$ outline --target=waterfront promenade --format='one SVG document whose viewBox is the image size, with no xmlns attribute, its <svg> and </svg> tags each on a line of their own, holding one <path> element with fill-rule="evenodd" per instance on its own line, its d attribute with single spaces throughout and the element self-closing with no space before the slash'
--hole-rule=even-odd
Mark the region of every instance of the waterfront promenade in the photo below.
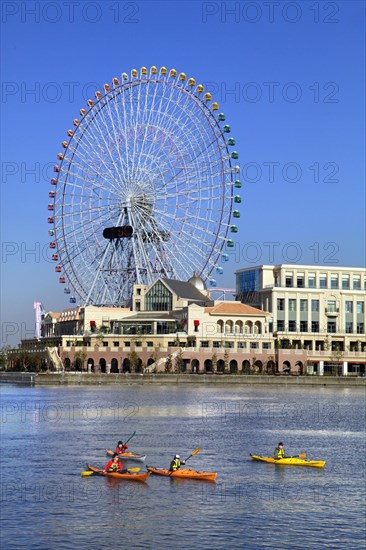
<svg viewBox="0 0 366 550">
<path fill-rule="evenodd" d="M 290 376 L 248 375 L 186 374 L 94 374 L 78 372 L 48 373 L 5 372 L 0 374 L 0 383 L 21 384 L 35 386 L 62 385 L 118 385 L 141 384 L 193 384 L 203 385 L 232 384 L 249 385 L 312 386 L 366 387 L 366 377 L 346 376 L 348 377 L 334 376 Z"/>
</svg>

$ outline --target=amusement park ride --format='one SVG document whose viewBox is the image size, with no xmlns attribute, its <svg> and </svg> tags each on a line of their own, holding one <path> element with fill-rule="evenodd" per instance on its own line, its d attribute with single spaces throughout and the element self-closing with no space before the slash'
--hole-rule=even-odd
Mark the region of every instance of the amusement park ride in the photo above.
<svg viewBox="0 0 366 550">
<path fill-rule="evenodd" d="M 160 277 L 187 281 L 194 271 L 213 289 L 229 292 L 233 290 L 218 288 L 216 276 L 222 275 L 234 243 L 232 236 L 239 231 L 235 221 L 240 217 L 240 168 L 234 140 L 230 135 L 231 130 L 217 104 L 201 84 L 174 69 L 153 66 L 116 77 L 92 98 L 73 121 L 73 129 L 69 129 L 54 169 L 48 206 L 52 256 L 59 279 L 71 303 L 81 302 L 85 305 L 110 306 L 129 306 L 133 283 L 150 284 Z"/>
</svg>

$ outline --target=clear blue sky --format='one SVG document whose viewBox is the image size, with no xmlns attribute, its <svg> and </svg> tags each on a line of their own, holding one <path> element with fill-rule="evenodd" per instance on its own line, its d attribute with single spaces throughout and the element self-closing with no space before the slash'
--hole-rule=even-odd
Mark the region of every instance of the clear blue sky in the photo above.
<svg viewBox="0 0 366 550">
<path fill-rule="evenodd" d="M 2 148 L 2 342 L 12 345 L 34 334 L 33 300 L 42 302 L 46 310 L 60 311 L 69 305 L 49 257 L 47 223 L 51 170 L 67 130 L 96 87 L 131 69 L 154 65 L 177 69 L 210 87 L 232 128 L 243 169 L 241 178 L 245 182 L 238 239 L 241 248 L 218 283 L 223 286 L 235 287 L 234 271 L 241 267 L 265 263 L 295 263 L 363 267 L 365 263 L 365 121 L 364 86 L 365 2 L 188 2 L 115 1 L 80 2 L 2 2 Z"/>
</svg>

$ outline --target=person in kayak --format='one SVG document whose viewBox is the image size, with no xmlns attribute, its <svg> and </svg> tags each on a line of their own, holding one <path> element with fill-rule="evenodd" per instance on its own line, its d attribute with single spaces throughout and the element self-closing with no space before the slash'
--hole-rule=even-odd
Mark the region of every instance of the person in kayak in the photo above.
<svg viewBox="0 0 366 550">
<path fill-rule="evenodd" d="M 128 449 L 128 445 L 123 443 L 122 441 L 118 441 L 115 452 L 118 454 L 122 454 L 123 453 Z"/>
<path fill-rule="evenodd" d="M 116 453 L 115 452 L 112 458 L 106 465 L 103 469 L 104 472 L 123 472 L 122 468 L 122 464 L 119 460 L 118 454 Z"/>
<path fill-rule="evenodd" d="M 279 442 L 274 452 L 274 458 L 279 459 L 285 458 L 285 450 L 283 446 L 283 442 Z"/>
<path fill-rule="evenodd" d="M 179 470 L 181 465 L 185 465 L 185 461 L 181 460 L 183 461 L 180 460 L 180 455 L 176 454 L 171 462 L 170 467 L 170 471 L 174 471 Z"/>
</svg>

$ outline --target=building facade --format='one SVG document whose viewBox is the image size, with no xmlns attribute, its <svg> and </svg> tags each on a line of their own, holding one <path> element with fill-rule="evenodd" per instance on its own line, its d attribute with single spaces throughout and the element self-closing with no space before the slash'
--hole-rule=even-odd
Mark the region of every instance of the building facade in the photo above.
<svg viewBox="0 0 366 550">
<path fill-rule="evenodd" d="M 237 287 L 236 301 L 212 301 L 201 278 L 194 276 L 187 282 L 164 279 L 157 280 L 150 286 L 134 285 L 131 308 L 107 308 L 91 306 L 69 308 L 60 313 L 51 312 L 44 315 L 42 322 L 42 338 L 22 340 L 21 351 L 33 355 L 43 354 L 48 367 L 82 370 L 97 372 L 164 372 L 278 374 L 365 375 L 366 351 L 365 324 L 365 300 L 366 270 L 346 268 L 327 268 L 315 266 L 281 265 L 273 266 L 265 265 L 236 271 Z"/>
<path fill-rule="evenodd" d="M 328 373 L 342 374 L 365 373 L 366 346 L 365 329 L 366 288 L 366 269 L 340 267 L 308 266 L 283 264 L 279 265 L 264 265 L 236 270 L 236 298 L 240 301 L 271 313 L 271 331 L 279 347 L 290 349 L 304 349 L 308 351 L 308 368 L 319 374 Z"/>
</svg>

